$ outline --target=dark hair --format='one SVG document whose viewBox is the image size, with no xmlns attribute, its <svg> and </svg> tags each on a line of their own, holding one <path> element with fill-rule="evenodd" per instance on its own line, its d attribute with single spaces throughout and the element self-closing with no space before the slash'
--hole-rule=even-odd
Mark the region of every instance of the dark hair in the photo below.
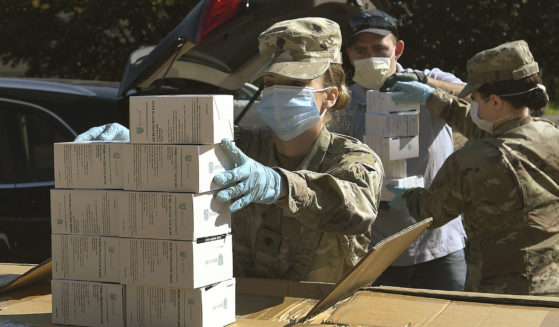
<svg viewBox="0 0 559 327">
<path fill-rule="evenodd" d="M 530 114 L 533 116 L 542 116 L 545 112 L 549 98 L 545 90 L 537 85 L 540 81 L 538 74 L 536 74 L 517 80 L 507 80 L 484 84 L 477 91 L 485 98 L 493 94 L 499 96 L 505 101 L 511 104 L 512 108 L 519 109 L 527 106 L 530 110 Z M 515 95 L 507 95 L 526 91 L 532 89 L 532 90 L 528 92 Z"/>
<path fill-rule="evenodd" d="M 351 98 L 349 90 L 345 82 L 345 74 L 341 64 L 331 64 L 327 70 L 324 75 L 324 86 L 336 86 L 338 89 L 338 97 L 336 102 L 334 106 L 329 110 L 338 110 L 344 108 L 350 100 Z"/>
</svg>

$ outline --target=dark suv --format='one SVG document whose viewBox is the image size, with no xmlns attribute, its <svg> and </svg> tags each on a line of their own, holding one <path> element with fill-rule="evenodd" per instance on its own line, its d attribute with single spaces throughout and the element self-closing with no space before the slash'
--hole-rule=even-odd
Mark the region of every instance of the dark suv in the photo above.
<svg viewBox="0 0 559 327">
<path fill-rule="evenodd" d="M 133 95 L 170 94 L 232 93 L 246 99 L 258 93 L 245 86 L 260 65 L 257 44 L 257 35 L 273 23 L 287 19 L 309 16 L 325 17 L 338 22 L 343 32 L 349 18 L 360 9 L 370 9 L 375 7 L 370 0 L 203 0 L 185 17 L 181 23 L 156 46 L 139 49 L 130 55 L 121 83 L 64 80 L 0 79 L 0 262 L 38 262 L 50 257 L 50 212 L 49 189 L 53 187 L 53 143 L 72 140 L 78 134 L 90 127 L 116 121 L 128 125 L 128 97 Z M 248 100 L 241 100 L 236 103 L 247 104 Z"/>
</svg>

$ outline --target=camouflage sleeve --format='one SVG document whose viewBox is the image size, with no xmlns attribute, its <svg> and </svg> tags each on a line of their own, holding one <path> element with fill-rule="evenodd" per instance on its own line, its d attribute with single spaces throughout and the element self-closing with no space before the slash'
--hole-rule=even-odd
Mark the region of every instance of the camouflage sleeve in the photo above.
<svg viewBox="0 0 559 327">
<path fill-rule="evenodd" d="M 477 138 L 482 138 L 488 135 L 488 133 L 480 129 L 474 124 L 469 115 L 470 106 L 468 102 L 448 93 L 441 89 L 436 89 L 434 93 L 429 98 L 425 106 L 452 127 L 470 139 Z"/>
<path fill-rule="evenodd" d="M 292 172 L 281 168 L 276 169 L 285 176 L 288 182 L 288 196 L 284 199 L 279 201 L 278 205 L 283 208 L 287 216 L 292 216 L 309 228 L 330 232 L 352 235 L 365 233 L 376 218 L 378 210 L 380 191 L 384 173 L 381 162 L 370 153 L 360 152 L 354 152 L 341 159 L 340 163 L 325 173 L 314 172 L 305 170 Z"/>
<path fill-rule="evenodd" d="M 430 217 L 434 218 L 430 228 L 435 228 L 440 227 L 460 215 L 464 207 L 465 200 L 464 199 L 465 188 L 460 162 L 465 159 L 459 159 L 459 151 L 448 157 L 438 172 L 429 188 L 413 188 L 401 196 L 406 199 L 408 208 L 410 215 L 419 221 Z"/>
</svg>

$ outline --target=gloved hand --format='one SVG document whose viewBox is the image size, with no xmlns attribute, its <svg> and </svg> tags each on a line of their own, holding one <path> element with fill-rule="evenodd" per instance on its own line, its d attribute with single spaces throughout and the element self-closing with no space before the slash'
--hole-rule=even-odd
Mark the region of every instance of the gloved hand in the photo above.
<svg viewBox="0 0 559 327">
<path fill-rule="evenodd" d="M 278 199 L 281 192 L 281 176 L 276 171 L 257 162 L 247 156 L 228 139 L 223 139 L 221 145 L 226 152 L 236 165 L 236 168 L 218 174 L 213 178 L 214 182 L 220 185 L 229 187 L 218 192 L 216 196 L 217 200 L 221 202 L 226 202 L 238 197 L 241 197 L 231 204 L 229 208 L 230 212 L 235 212 L 246 206 L 252 202 L 268 204 L 274 204 Z"/>
<path fill-rule="evenodd" d="M 402 210 L 407 208 L 407 202 L 406 200 L 402 198 L 402 194 L 406 192 L 410 188 L 403 187 L 399 187 L 394 185 L 388 184 L 386 184 L 386 188 L 390 191 L 395 194 L 395 196 L 388 204 L 391 209 L 398 210 Z"/>
<path fill-rule="evenodd" d="M 417 71 L 412 72 L 405 72 L 395 73 L 390 76 L 382 85 L 379 90 L 381 92 L 385 92 L 392 91 L 391 89 L 394 84 L 399 81 L 403 82 L 416 81 L 422 83 L 427 83 L 427 77 L 424 73 Z"/>
<path fill-rule="evenodd" d="M 91 128 L 85 132 L 77 136 L 74 140 L 74 142 L 89 141 L 95 140 L 108 141 L 130 141 L 129 130 L 120 124 L 116 123 L 112 123 L 101 126 Z"/>
<path fill-rule="evenodd" d="M 428 99 L 435 90 L 435 89 L 426 84 L 421 83 L 416 81 L 410 82 L 397 82 L 391 87 L 391 92 L 405 92 L 402 94 L 395 94 L 391 99 L 397 104 L 403 102 L 425 104 Z"/>
</svg>

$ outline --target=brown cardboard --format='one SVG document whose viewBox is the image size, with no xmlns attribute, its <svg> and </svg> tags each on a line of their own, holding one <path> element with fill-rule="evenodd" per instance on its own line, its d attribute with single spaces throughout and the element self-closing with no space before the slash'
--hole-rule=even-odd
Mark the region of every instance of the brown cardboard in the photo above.
<svg viewBox="0 0 559 327">
<path fill-rule="evenodd" d="M 390 257 L 399 255 L 400 251 L 418 230 L 415 225 L 411 230 L 387 240 L 375 248 L 346 278 L 336 285 L 325 283 L 302 282 L 247 278 L 237 278 L 237 321 L 229 326 L 235 327 L 324 326 L 459 326 L 492 327 L 496 326 L 543 327 L 559 326 L 559 298 L 549 297 L 522 296 L 426 290 L 391 287 L 365 287 L 356 292 L 351 291 L 368 278 L 376 278 L 391 262 Z M 50 326 L 50 290 L 44 288 L 45 282 L 31 287 L 16 290 L 0 298 L 0 326 L 7 322 L 20 322 L 30 326 Z M 20 273 L 30 268 L 16 265 L 0 265 L 0 276 Z M 327 306 L 328 299 L 334 301 L 333 305 Z M 321 298 L 322 305 L 317 305 Z"/>
<path fill-rule="evenodd" d="M 317 314 L 338 302 L 343 300 L 362 287 L 372 284 L 380 275 L 420 234 L 424 232 L 433 220 L 429 218 L 413 225 L 387 238 L 376 244 L 373 248 L 341 281 L 336 284 L 335 288 L 310 311 L 305 319 L 307 319 Z"/>
</svg>

